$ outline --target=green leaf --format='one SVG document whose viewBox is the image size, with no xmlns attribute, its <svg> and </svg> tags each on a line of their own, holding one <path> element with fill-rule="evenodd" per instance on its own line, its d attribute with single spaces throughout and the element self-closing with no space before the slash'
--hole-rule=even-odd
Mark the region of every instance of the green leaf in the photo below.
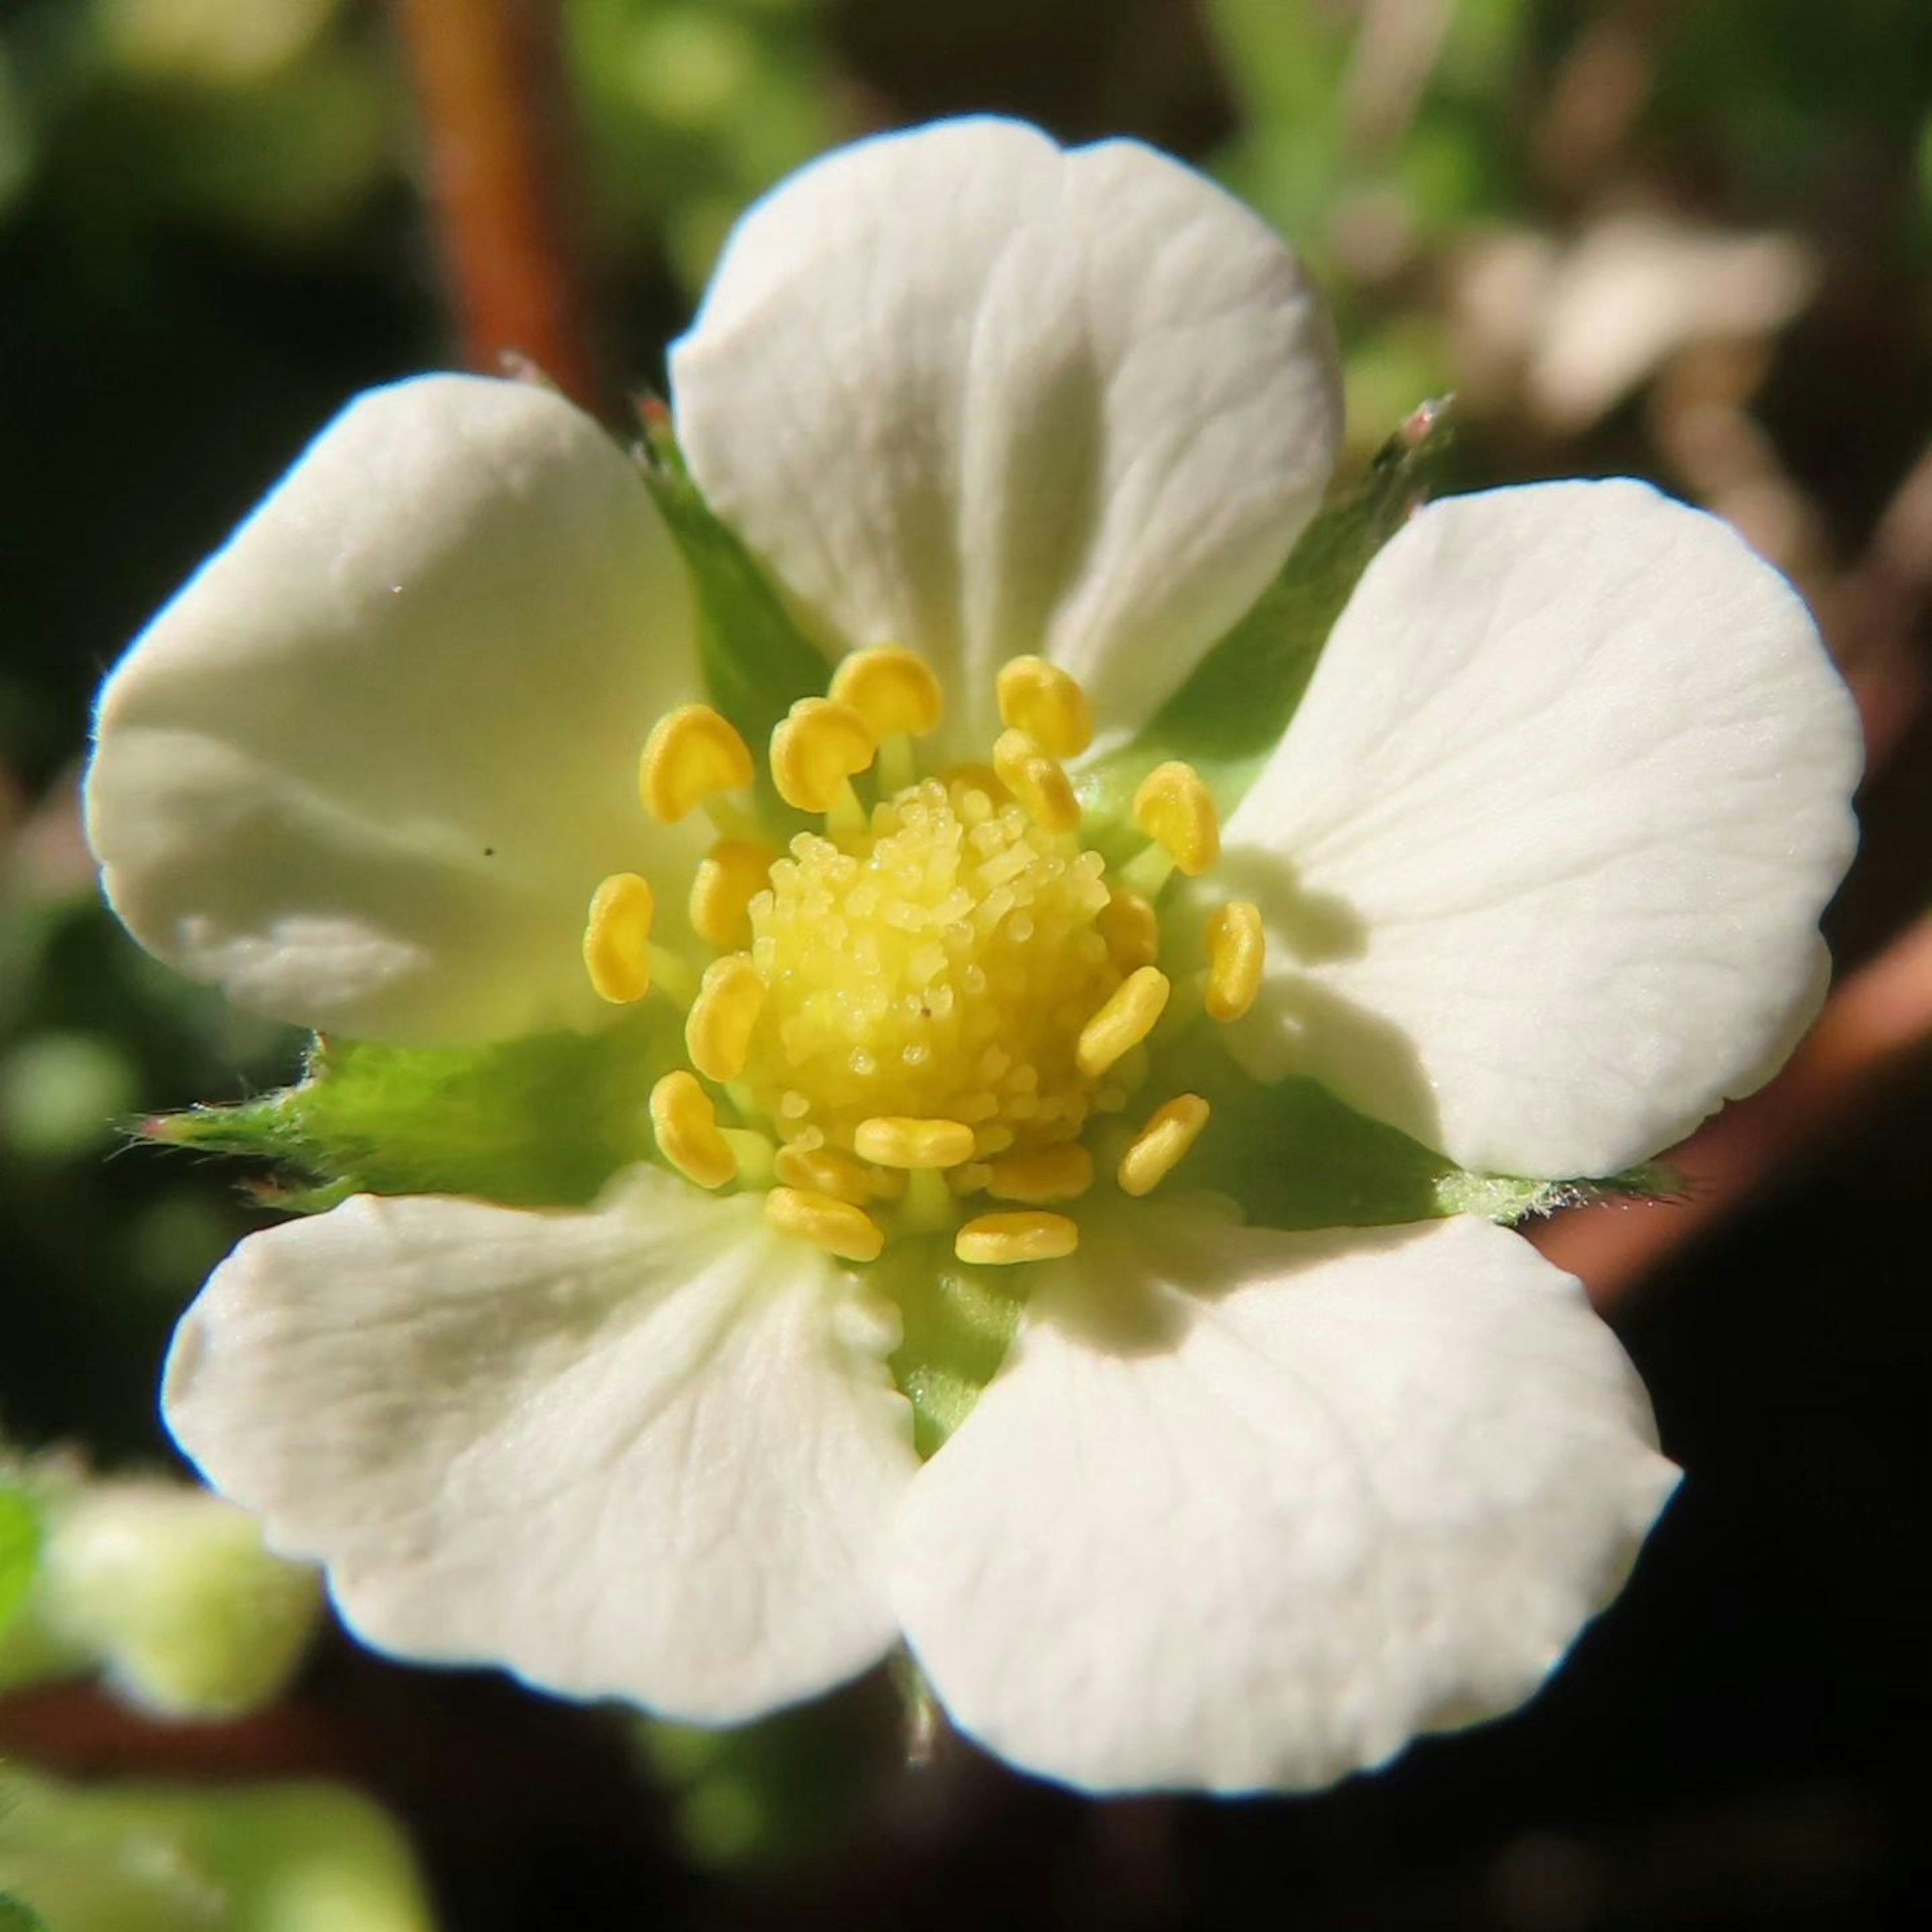
<svg viewBox="0 0 1932 1932">
<path fill-rule="evenodd" d="M 666 416 L 659 406 L 647 406 L 645 418 L 650 461 L 645 471 L 646 482 L 680 546 L 692 577 L 699 610 L 700 660 L 710 701 L 740 731 L 756 756 L 796 700 L 824 692 L 830 671 L 826 656 L 797 626 L 770 583 L 738 538 L 712 512 L 685 466 Z"/>
<path fill-rule="evenodd" d="M 1106 815 L 1117 815 L 1144 773 L 1163 760 L 1178 758 L 1193 764 L 1208 783 L 1224 815 L 1231 811 L 1294 717 L 1334 624 L 1369 562 L 1424 496 L 1429 476 L 1450 441 L 1445 405 L 1427 403 L 1415 410 L 1377 455 L 1359 487 L 1322 512 L 1305 532 L 1276 578 L 1233 628 L 1215 645 L 1136 740 L 1088 770 L 1080 785 L 1084 803 Z"/>
<path fill-rule="evenodd" d="M 25 1602 L 38 1570 L 42 1540 L 40 1512 L 24 1492 L 12 1488 L 0 1488 L 0 1634 L 12 1624 Z"/>
<path fill-rule="evenodd" d="M 21 1900 L 10 1894 L 0 1894 L 0 1932 L 50 1932 L 44 1921 Z"/>
<path fill-rule="evenodd" d="M 324 1208 L 351 1192 L 462 1194 L 514 1207 L 580 1207 L 592 1201 L 614 1173 L 656 1155 L 645 1101 L 656 1078 L 682 1059 L 680 1017 L 667 1001 L 654 1000 L 594 1034 L 553 1034 L 477 1048 L 418 1049 L 318 1040 L 300 1084 L 236 1107 L 198 1108 L 148 1124 L 148 1136 L 176 1145 L 262 1159 L 308 1183 L 276 1204 L 305 1210 Z"/>
</svg>

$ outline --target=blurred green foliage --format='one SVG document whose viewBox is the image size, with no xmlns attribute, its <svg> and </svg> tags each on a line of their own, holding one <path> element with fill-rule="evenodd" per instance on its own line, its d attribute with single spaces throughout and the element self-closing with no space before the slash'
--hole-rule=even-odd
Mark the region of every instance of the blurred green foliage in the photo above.
<svg viewBox="0 0 1932 1932">
<path fill-rule="evenodd" d="M 268 1785 L 234 1791 L 141 1784 L 80 1787 L 0 1768 L 0 1901 L 10 1894 L 60 1932 L 430 1932 L 430 1912 L 408 1849 L 395 1826 L 370 1802 L 340 1788 L 319 1784 Z"/>
<path fill-rule="evenodd" d="M 590 140 L 591 209 L 606 247 L 628 253 L 643 244 L 662 245 L 682 288 L 694 298 L 701 289 L 728 227 L 747 202 L 844 132 L 821 27 L 822 0 L 572 0 L 566 14 L 568 55 Z"/>
</svg>

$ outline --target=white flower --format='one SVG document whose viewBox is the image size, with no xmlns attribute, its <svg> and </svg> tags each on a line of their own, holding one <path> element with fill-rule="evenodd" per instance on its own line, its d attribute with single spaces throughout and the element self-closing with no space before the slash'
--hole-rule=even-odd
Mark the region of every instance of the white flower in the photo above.
<svg viewBox="0 0 1932 1932">
<path fill-rule="evenodd" d="M 772 870 L 731 794 L 752 760 L 698 694 L 691 593 L 635 469 L 566 403 L 530 387 L 431 377 L 358 401 L 134 646 L 103 695 L 88 822 L 114 905 L 145 944 L 254 1009 L 367 1040 L 490 1040 L 678 995 L 714 949 L 686 1035 L 704 1084 L 668 1067 L 650 1096 L 663 1152 L 585 1214 L 538 1214 L 449 1198 L 362 1198 L 244 1241 L 184 1321 L 167 1376 L 169 1420 L 214 1484 L 266 1517 L 276 1547 L 323 1560 L 344 1616 L 370 1642 L 418 1658 L 500 1660 L 538 1684 L 710 1721 L 744 1718 L 865 1669 L 902 1632 L 956 1721 L 1016 1763 L 1089 1787 L 1305 1787 L 1383 1760 L 1418 1732 L 1504 1711 L 1534 1690 L 1620 1582 L 1673 1483 L 1630 1366 L 1570 1280 L 1484 1221 L 1296 1234 L 1250 1224 L 1185 1178 L 1214 1172 L 1214 1138 L 1153 1198 L 1208 1110 L 1144 1078 L 1144 1037 L 1172 995 L 1162 1078 L 1228 1046 L 1265 1078 L 1293 1068 L 1471 1168 L 1550 1177 L 1616 1172 L 1769 1073 L 1808 1018 L 1821 981 L 1816 917 L 1850 856 L 1856 723 L 1802 604 L 1724 526 L 1628 482 L 1504 490 L 1425 510 L 1370 565 L 1293 720 L 1226 824 L 1185 767 L 1156 774 L 1103 866 L 1060 762 L 1130 739 L 1268 582 L 1316 508 L 1336 443 L 1339 401 L 1326 321 L 1292 253 L 1241 208 L 1181 166 L 1126 142 L 1064 153 L 1030 129 L 976 120 L 848 148 L 785 184 L 743 221 L 672 368 L 676 422 L 694 478 L 840 667 L 833 705 L 803 706 L 773 734 L 778 787 L 825 822 Z M 943 1448 L 922 1463 L 891 1374 L 897 1283 L 952 1242 L 956 1276 L 1038 1256 L 1009 1358 Z M 912 776 L 988 757 L 998 768 L 891 796 Z M 882 808 L 868 823 L 848 780 L 876 762 Z"/>
</svg>

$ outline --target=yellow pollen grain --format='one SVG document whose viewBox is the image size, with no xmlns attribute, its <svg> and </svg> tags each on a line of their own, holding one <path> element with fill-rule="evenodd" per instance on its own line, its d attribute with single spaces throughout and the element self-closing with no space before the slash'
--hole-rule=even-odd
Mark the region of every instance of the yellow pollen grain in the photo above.
<svg viewBox="0 0 1932 1932">
<path fill-rule="evenodd" d="M 1076 1055 L 1081 1071 L 1089 1080 L 1097 1080 L 1150 1034 L 1166 1006 L 1171 991 L 1170 982 L 1157 968 L 1143 966 L 1128 976 L 1081 1030 Z"/>
<path fill-rule="evenodd" d="M 1078 1142 L 1066 1142 L 1000 1157 L 990 1163 L 981 1185 L 995 1198 L 1036 1205 L 1074 1200 L 1085 1194 L 1092 1186 L 1095 1172 L 1091 1154 Z"/>
<path fill-rule="evenodd" d="M 985 1265 L 1008 1265 L 1062 1258 L 1075 1252 L 1079 1242 L 1078 1224 L 1066 1216 L 1043 1211 L 992 1214 L 971 1220 L 959 1228 L 955 1240 L 955 1253 L 962 1262 Z"/>
<path fill-rule="evenodd" d="M 652 1088 L 648 1107 L 658 1148 L 672 1166 L 698 1186 L 716 1189 L 736 1178 L 740 1168 L 737 1156 L 718 1129 L 713 1102 L 692 1072 L 681 1069 L 662 1076 Z"/>
<path fill-rule="evenodd" d="M 1040 657 L 1029 656 L 1009 660 L 998 674 L 996 689 L 1000 716 L 1004 725 L 1024 731 L 1048 756 L 1062 759 L 1078 756 L 1090 746 L 1095 730 L 1090 706 L 1082 686 L 1070 674 Z"/>
<path fill-rule="evenodd" d="M 1262 982 L 1265 954 L 1264 936 L 1259 908 L 1252 902 L 1237 901 L 1222 904 L 1210 917 L 1205 934 L 1208 962 L 1205 998 L 1205 1007 L 1211 1019 L 1225 1024 L 1240 1019 L 1252 1008 Z"/>
<path fill-rule="evenodd" d="M 1185 876 L 1197 878 L 1212 867 L 1220 856 L 1219 817 L 1208 788 L 1192 766 L 1179 761 L 1169 761 L 1154 769 L 1136 789 L 1131 808 L 1136 826 L 1165 850 Z"/>
<path fill-rule="evenodd" d="M 854 1149 L 861 1158 L 882 1166 L 907 1170 L 943 1170 L 970 1160 L 975 1149 L 975 1132 L 971 1125 L 950 1118 L 924 1119 L 898 1117 L 875 1117 L 862 1122 L 854 1132 Z"/>
<path fill-rule="evenodd" d="M 886 1237 L 878 1223 L 859 1206 L 813 1191 L 782 1186 L 770 1189 L 764 1196 L 763 1211 L 766 1222 L 780 1232 L 799 1237 L 842 1258 L 861 1262 L 874 1261 L 883 1251 Z"/>
<path fill-rule="evenodd" d="M 829 690 L 831 700 L 848 706 L 862 718 L 877 741 L 896 736 L 923 738 L 938 729 L 944 715 L 944 694 L 938 677 L 925 660 L 912 652 L 892 646 L 879 646 L 853 652 L 842 659 L 834 671 Z"/>
<path fill-rule="evenodd" d="M 688 914 L 693 929 L 711 946 L 721 949 L 742 946 L 749 937 L 748 906 L 752 898 L 766 886 L 770 866 L 780 856 L 777 848 L 758 839 L 726 838 L 716 843 L 695 870 L 688 898 Z"/>
<path fill-rule="evenodd" d="M 693 1064 L 709 1078 L 722 1083 L 736 1079 L 745 1069 L 752 1034 L 767 994 L 764 982 L 749 956 L 742 952 L 722 956 L 708 966 L 686 1019 L 686 1045 Z"/>
<path fill-rule="evenodd" d="M 994 745 L 993 766 L 998 778 L 1035 824 L 1049 832 L 1070 833 L 1078 828 L 1081 818 L 1079 806 L 1070 782 L 1061 766 L 1025 731 L 1012 728 L 1002 733 Z"/>
<path fill-rule="evenodd" d="M 1152 1116 L 1120 1160 L 1117 1178 L 1122 1191 L 1132 1196 L 1145 1196 L 1161 1183 L 1186 1154 L 1206 1125 L 1210 1112 L 1208 1101 L 1198 1096 L 1184 1094 L 1163 1104 Z"/>
<path fill-rule="evenodd" d="M 770 746 L 772 780 L 782 799 L 798 809 L 814 814 L 829 813 L 844 799 L 851 778 L 870 766 L 877 751 L 877 740 L 863 716 L 851 706 L 827 698 L 800 699 L 774 730 Z"/>
<path fill-rule="evenodd" d="M 652 818 L 663 822 L 677 823 L 718 792 L 740 789 L 751 784 L 755 772 L 750 752 L 736 729 L 719 713 L 706 705 L 694 704 L 678 707 L 660 718 L 648 736 L 639 765 L 639 789 L 644 808 Z"/>
<path fill-rule="evenodd" d="M 646 997 L 651 983 L 650 937 L 654 920 L 655 900 L 649 884 L 638 874 L 622 872 L 607 878 L 598 887 L 589 908 L 582 943 L 583 957 L 591 983 L 600 997 L 614 1004 L 632 1004 Z"/>
<path fill-rule="evenodd" d="M 1117 886 L 1096 923 L 1116 963 L 1124 974 L 1157 963 L 1160 948 L 1159 916 L 1151 902 L 1141 894 Z"/>
</svg>

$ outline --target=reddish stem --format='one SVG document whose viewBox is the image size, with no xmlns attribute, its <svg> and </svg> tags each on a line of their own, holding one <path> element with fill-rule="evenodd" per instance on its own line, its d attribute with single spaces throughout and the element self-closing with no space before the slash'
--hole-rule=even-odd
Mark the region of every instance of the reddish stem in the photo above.
<svg viewBox="0 0 1932 1932">
<path fill-rule="evenodd" d="M 460 322 L 465 358 L 471 367 L 493 374 L 525 359 L 585 407 L 597 410 L 605 400 L 569 226 L 572 140 L 557 0 L 395 0 L 397 19 L 406 45 L 425 136 L 428 170 L 445 267 Z"/>
</svg>

